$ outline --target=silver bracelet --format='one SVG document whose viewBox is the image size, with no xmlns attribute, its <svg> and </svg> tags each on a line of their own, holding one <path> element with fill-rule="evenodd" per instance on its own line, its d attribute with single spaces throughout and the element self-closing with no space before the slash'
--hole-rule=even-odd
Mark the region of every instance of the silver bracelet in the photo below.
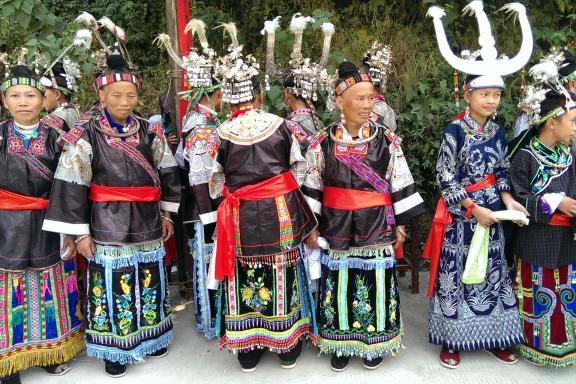
<svg viewBox="0 0 576 384">
<path fill-rule="evenodd" d="M 174 221 L 170 218 L 166 216 L 161 215 L 161 218 L 166 220 L 172 223 L 173 225 L 174 223 Z"/>
<path fill-rule="evenodd" d="M 82 240 L 85 238 L 91 236 L 88 234 L 84 235 L 83 235 L 79 237 L 74 240 L 75 244 L 77 244 Z"/>
</svg>

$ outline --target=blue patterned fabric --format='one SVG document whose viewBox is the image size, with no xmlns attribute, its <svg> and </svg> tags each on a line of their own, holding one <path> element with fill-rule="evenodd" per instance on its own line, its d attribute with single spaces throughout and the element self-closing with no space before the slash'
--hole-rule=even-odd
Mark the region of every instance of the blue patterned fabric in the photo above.
<svg viewBox="0 0 576 384">
<path fill-rule="evenodd" d="M 455 350 L 464 351 L 493 348 L 507 348 L 523 342 L 524 336 L 520 326 L 518 309 L 504 253 L 504 237 L 501 224 L 494 225 L 490 229 L 488 264 L 486 280 L 482 284 L 466 285 L 461 281 L 469 246 L 477 223 L 475 219 L 466 219 L 466 210 L 457 203 L 469 196 L 477 205 L 496 211 L 504 208 L 499 192 L 510 191 L 509 172 L 509 162 L 507 158 L 507 144 L 504 130 L 491 121 L 483 128 L 467 115 L 462 119 L 450 124 L 443 133 L 436 170 L 437 181 L 453 218 L 453 223 L 446 228 L 435 291 L 430 304 L 429 341 Z M 496 174 L 497 185 L 470 194 L 465 191 L 466 187 L 485 178 L 491 174 Z"/>
</svg>

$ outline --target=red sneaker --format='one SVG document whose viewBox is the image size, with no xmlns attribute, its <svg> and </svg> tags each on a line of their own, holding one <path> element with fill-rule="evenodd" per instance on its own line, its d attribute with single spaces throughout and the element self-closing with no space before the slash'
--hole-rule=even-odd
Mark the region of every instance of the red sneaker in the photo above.
<svg viewBox="0 0 576 384">
<path fill-rule="evenodd" d="M 455 369 L 460 363 L 460 356 L 458 351 L 454 351 L 449 349 L 445 349 L 443 348 L 440 353 L 440 364 L 445 367 L 451 369 Z"/>
<path fill-rule="evenodd" d="M 510 365 L 517 364 L 518 360 L 517 356 L 509 349 L 489 349 L 484 351 L 488 352 L 491 355 L 497 360 L 505 364 Z"/>
</svg>

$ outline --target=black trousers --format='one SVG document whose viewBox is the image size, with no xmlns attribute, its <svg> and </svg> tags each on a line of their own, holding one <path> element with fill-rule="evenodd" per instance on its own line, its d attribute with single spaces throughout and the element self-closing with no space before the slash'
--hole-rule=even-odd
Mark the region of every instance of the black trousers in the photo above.
<svg viewBox="0 0 576 384">
<path fill-rule="evenodd" d="M 247 366 L 251 367 L 256 365 L 262 357 L 266 349 L 256 349 L 246 352 L 239 352 L 237 356 L 239 361 L 242 366 Z M 298 358 L 301 353 L 302 349 L 302 341 L 300 341 L 294 348 L 287 352 L 283 353 L 277 353 L 278 357 L 283 361 L 294 361 Z"/>
</svg>

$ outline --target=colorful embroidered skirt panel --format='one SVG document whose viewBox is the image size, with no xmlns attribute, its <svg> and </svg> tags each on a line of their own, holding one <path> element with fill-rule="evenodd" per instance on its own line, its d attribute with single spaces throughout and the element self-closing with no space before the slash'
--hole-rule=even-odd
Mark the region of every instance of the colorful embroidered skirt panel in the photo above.
<svg viewBox="0 0 576 384">
<path fill-rule="evenodd" d="M 161 241 L 141 245 L 119 246 L 106 246 L 96 245 L 96 259 L 88 263 L 86 319 L 86 338 L 88 355 L 100 359 L 127 364 L 141 361 L 145 356 L 169 345 L 173 339 L 172 329 L 171 304 L 169 300 L 167 281 L 164 264 L 164 249 Z"/>
<path fill-rule="evenodd" d="M 0 271 L 0 378 L 24 370 L 30 367 L 60 364 L 70 360 L 84 349 L 82 326 L 82 316 L 78 300 L 78 289 L 74 261 L 60 262 L 43 270 L 27 270 L 20 272 L 12 272 Z"/>
<path fill-rule="evenodd" d="M 524 336 L 511 280 L 508 270 L 504 252 L 504 235 L 500 224 L 491 227 L 486 280 L 482 284 L 466 285 L 461 281 L 470 242 L 472 238 L 475 225 L 472 221 L 455 221 L 447 227 L 443 246 L 435 291 L 430 303 L 429 322 L 429 341 L 433 344 L 443 345 L 454 350 L 467 351 L 496 348 L 508 348 L 524 342 Z"/>
<path fill-rule="evenodd" d="M 193 278 L 196 328 L 205 335 L 206 338 L 211 339 L 217 334 L 217 315 L 218 309 L 217 304 L 219 300 L 220 290 L 207 290 L 208 268 L 213 249 L 213 244 L 205 244 L 204 226 L 198 222 L 194 224 L 195 230 L 195 237 L 189 243 L 193 259 Z"/>
<path fill-rule="evenodd" d="M 247 351 L 257 348 L 266 348 L 278 353 L 286 352 L 294 348 L 300 339 L 307 338 L 314 340 L 313 330 L 314 318 L 312 299 L 300 248 L 295 248 L 287 253 L 269 256 L 238 257 L 236 263 L 236 275 L 234 279 L 228 279 L 223 282 L 221 288 L 223 292 L 220 339 L 220 345 L 232 351 Z"/>
<path fill-rule="evenodd" d="M 400 304 L 395 267 L 394 249 L 389 245 L 376 248 L 352 248 L 348 251 L 329 251 L 322 254 L 322 274 L 320 283 L 319 328 L 318 346 L 322 352 L 342 356 L 359 356 L 369 360 L 390 355 L 396 355 L 402 347 L 403 329 L 400 313 Z"/>
<path fill-rule="evenodd" d="M 527 341 L 518 348 L 521 355 L 530 361 L 554 367 L 563 367 L 572 365 L 576 363 L 576 263 L 556 269 L 543 268 L 517 259 L 516 291 L 525 335 Z"/>
</svg>

